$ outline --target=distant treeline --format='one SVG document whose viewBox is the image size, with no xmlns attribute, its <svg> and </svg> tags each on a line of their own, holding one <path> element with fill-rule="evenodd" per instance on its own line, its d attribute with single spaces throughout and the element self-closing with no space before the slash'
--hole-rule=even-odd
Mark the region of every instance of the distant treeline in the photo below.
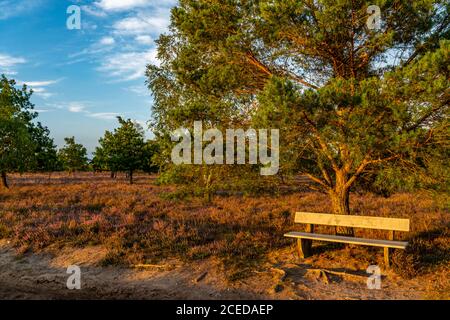
<svg viewBox="0 0 450 320">
<path fill-rule="evenodd" d="M 0 162 L 1 186 L 8 188 L 7 173 L 66 171 L 70 172 L 81 171 L 101 171 L 126 172 L 130 182 L 133 183 L 133 173 L 137 170 L 148 172 L 155 172 L 159 169 L 153 164 L 152 159 L 158 148 L 152 140 L 145 141 L 143 128 L 135 122 L 118 118 L 120 127 L 112 132 L 106 132 L 104 137 L 100 139 L 100 145 L 96 150 L 92 162 L 88 158 L 86 148 L 75 141 L 75 137 L 65 138 L 65 144 L 59 151 L 50 135 L 49 129 L 35 120 L 38 116 L 30 99 L 33 92 L 25 85 L 18 89 L 15 81 L 7 79 L 3 74 L 0 80 Z"/>
</svg>

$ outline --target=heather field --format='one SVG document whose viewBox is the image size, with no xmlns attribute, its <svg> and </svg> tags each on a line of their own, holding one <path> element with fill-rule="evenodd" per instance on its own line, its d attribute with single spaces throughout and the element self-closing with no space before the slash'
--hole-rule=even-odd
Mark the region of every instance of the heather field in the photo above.
<svg viewBox="0 0 450 320">
<path fill-rule="evenodd" d="M 55 173 L 51 174 L 28 174 L 11 176 L 11 190 L 0 190 L 0 236 L 1 240 L 0 283 L 1 297 L 31 298 L 66 298 L 69 293 L 64 290 L 65 269 L 68 265 L 77 263 L 89 270 L 88 290 L 81 290 L 79 298 L 215 298 L 344 299 L 449 298 L 450 224 L 448 197 L 430 193 L 396 194 L 388 198 L 367 194 L 352 194 L 351 207 L 354 215 L 362 215 L 407 218 L 411 219 L 411 232 L 402 234 L 400 239 L 408 240 L 411 244 L 406 251 L 394 252 L 392 269 L 388 270 L 383 266 L 383 249 L 314 243 L 314 256 L 303 260 L 296 256 L 294 241 L 283 237 L 284 232 L 303 229 L 293 224 L 295 211 L 329 212 L 330 208 L 328 197 L 317 192 L 295 191 L 286 186 L 270 194 L 246 195 L 217 195 L 209 202 L 184 192 L 181 199 L 177 187 L 157 185 L 157 177 L 142 174 L 135 176 L 135 185 L 128 185 L 124 175 L 112 180 L 109 174 L 80 173 L 70 174 Z M 383 291 L 369 292 L 366 286 L 366 267 L 379 264 L 383 271 Z M 383 239 L 386 235 L 381 231 L 355 230 L 357 235 Z M 320 232 L 333 232 L 324 228 Z M 129 279 L 115 283 L 117 279 Z"/>
</svg>

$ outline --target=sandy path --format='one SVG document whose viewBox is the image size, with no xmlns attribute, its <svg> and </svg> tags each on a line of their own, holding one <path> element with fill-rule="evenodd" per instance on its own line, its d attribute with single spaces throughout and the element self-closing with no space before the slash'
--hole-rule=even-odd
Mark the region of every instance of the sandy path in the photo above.
<svg viewBox="0 0 450 320">
<path fill-rule="evenodd" d="M 73 249 L 65 248 L 59 251 L 57 255 L 47 253 L 27 255 L 19 257 L 6 241 L 0 241 L 0 299 L 195 299 L 328 299 L 422 299 L 420 291 L 420 279 L 413 281 L 400 281 L 393 275 L 389 275 L 383 279 L 383 290 L 368 290 L 364 273 L 342 277 L 331 275 L 325 276 L 307 264 L 299 264 L 295 257 L 288 252 L 279 253 L 286 259 L 280 262 L 275 256 L 272 262 L 264 271 L 252 273 L 250 277 L 238 283 L 231 284 L 225 280 L 219 266 L 211 260 L 184 265 L 174 262 L 167 262 L 164 266 L 141 269 L 131 269 L 115 267 L 99 267 L 98 262 L 107 251 L 99 247 L 91 247 L 83 249 Z M 82 272 L 81 282 L 82 286 L 81 290 L 67 290 L 66 281 L 69 276 L 66 272 L 68 265 L 79 265 Z"/>
<path fill-rule="evenodd" d="M 97 247 L 73 250 L 65 249 L 56 257 L 50 254 L 26 255 L 19 258 L 4 240 L 0 245 L 0 299 L 234 299 L 261 299 L 266 297 L 253 293 L 247 293 L 243 290 L 222 288 L 218 286 L 211 286 L 206 279 L 210 277 L 210 270 L 203 280 L 197 282 L 198 278 L 206 273 L 204 265 L 199 264 L 188 268 L 171 264 L 162 268 L 130 269 L 115 267 L 96 267 L 96 262 L 101 258 L 105 251 Z M 68 290 L 66 286 L 67 279 L 70 275 L 66 273 L 68 265 L 80 265 L 82 290 Z"/>
</svg>

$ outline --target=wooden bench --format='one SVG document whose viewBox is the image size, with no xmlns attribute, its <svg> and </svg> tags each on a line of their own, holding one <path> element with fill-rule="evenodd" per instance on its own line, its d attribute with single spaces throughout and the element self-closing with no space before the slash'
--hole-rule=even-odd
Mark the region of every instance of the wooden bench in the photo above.
<svg viewBox="0 0 450 320">
<path fill-rule="evenodd" d="M 313 240 L 318 241 L 346 243 L 351 244 L 380 247 L 384 247 L 384 260 L 387 267 L 390 266 L 389 254 L 391 249 L 405 249 L 409 243 L 400 241 L 394 241 L 395 231 L 408 232 L 410 229 L 410 223 L 409 219 L 386 218 L 363 216 L 353 216 L 326 214 L 298 212 L 295 217 L 295 223 L 306 224 L 306 232 L 292 232 L 285 234 L 285 237 L 297 238 L 297 244 L 298 252 L 301 258 L 309 257 L 312 253 L 311 248 Z M 385 230 L 389 230 L 389 240 L 359 238 L 335 235 L 320 234 L 314 233 L 314 225 L 322 225 L 340 227 L 346 227 Z"/>
</svg>

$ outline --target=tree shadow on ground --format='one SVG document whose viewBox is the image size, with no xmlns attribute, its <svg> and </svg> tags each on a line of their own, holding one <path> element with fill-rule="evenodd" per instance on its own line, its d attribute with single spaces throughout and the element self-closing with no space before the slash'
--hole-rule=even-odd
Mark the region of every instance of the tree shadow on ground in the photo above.
<svg viewBox="0 0 450 320">
<path fill-rule="evenodd" d="M 439 228 L 424 232 L 420 232 L 412 235 L 408 240 L 409 244 L 406 250 L 396 251 L 393 256 L 393 267 L 396 272 L 406 278 L 412 278 L 418 275 L 426 273 L 433 272 L 434 269 L 443 265 L 448 265 L 450 261 L 450 223 L 449 223 Z"/>
</svg>

